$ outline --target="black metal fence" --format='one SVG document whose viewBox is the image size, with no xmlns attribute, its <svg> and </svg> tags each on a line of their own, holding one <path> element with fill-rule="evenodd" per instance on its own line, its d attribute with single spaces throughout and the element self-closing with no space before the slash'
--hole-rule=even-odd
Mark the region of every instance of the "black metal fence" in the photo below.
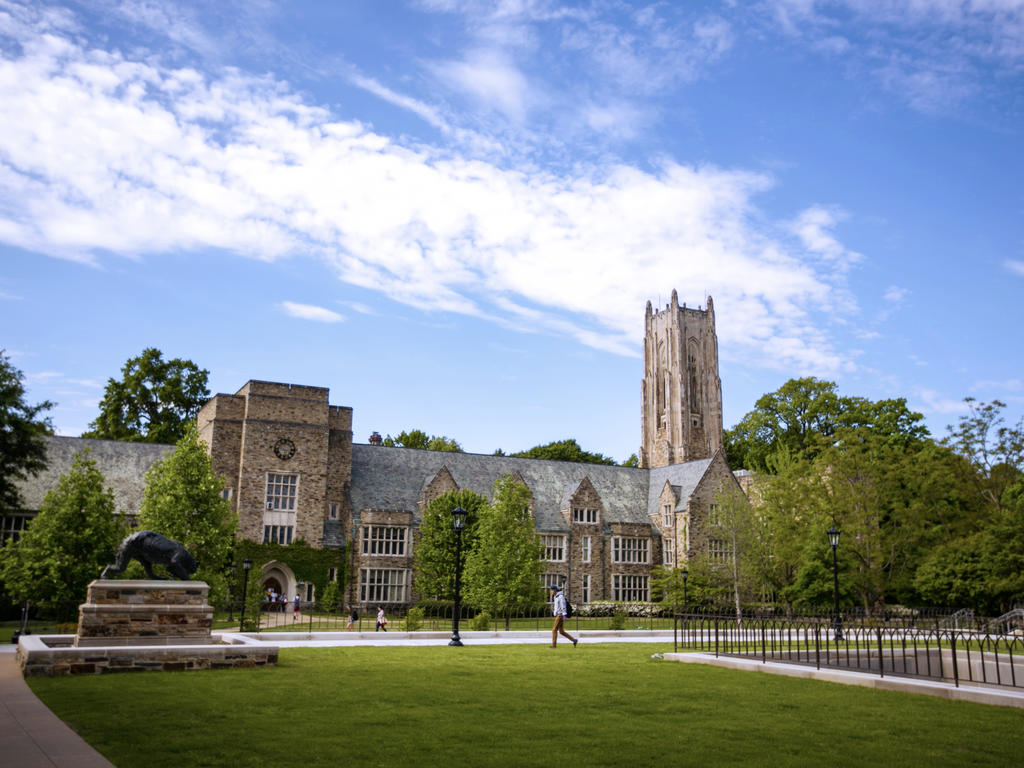
<svg viewBox="0 0 1024 768">
<path fill-rule="evenodd" d="M 316 603 L 301 603 L 297 613 L 293 605 L 261 603 L 258 612 L 247 606 L 242 627 L 242 604 L 237 602 L 214 607 L 214 629 L 241 629 L 254 632 L 276 631 L 317 632 L 376 630 L 376 606 L 358 607 L 355 621 L 351 621 L 351 609 L 333 607 L 329 609 Z M 492 612 L 466 606 L 461 607 L 459 619 L 460 631 L 534 631 L 551 629 L 553 619 L 550 606 L 539 605 L 502 609 Z M 625 608 L 618 610 L 603 610 L 594 615 L 583 609 L 564 623 L 568 630 L 631 630 L 636 631 L 671 630 L 675 624 L 672 614 L 646 611 L 633 614 Z M 385 606 L 386 628 L 391 631 L 450 631 L 453 624 L 454 608 L 451 604 L 437 603 L 425 607 Z"/>
<path fill-rule="evenodd" d="M 966 628 L 948 628 L 942 619 L 933 619 L 929 624 L 919 620 L 898 619 L 885 622 L 865 620 L 843 621 L 838 627 L 832 617 L 773 618 L 686 614 L 677 617 L 674 644 L 676 649 L 694 650 L 721 656 L 734 656 L 769 661 L 857 671 L 871 674 L 925 678 L 955 684 L 991 685 L 1024 688 L 1024 636 L 1014 633 L 998 634 Z"/>
</svg>

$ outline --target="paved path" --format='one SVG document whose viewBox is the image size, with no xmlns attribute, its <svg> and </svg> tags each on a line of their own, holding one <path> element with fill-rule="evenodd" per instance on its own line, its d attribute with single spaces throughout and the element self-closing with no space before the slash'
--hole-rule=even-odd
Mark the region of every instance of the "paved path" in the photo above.
<svg viewBox="0 0 1024 768">
<path fill-rule="evenodd" d="M 15 660 L 16 645 L 0 646 L 0 764 L 20 768 L 116 768 L 84 741 L 69 727 L 48 709 L 29 689 Z"/>
</svg>

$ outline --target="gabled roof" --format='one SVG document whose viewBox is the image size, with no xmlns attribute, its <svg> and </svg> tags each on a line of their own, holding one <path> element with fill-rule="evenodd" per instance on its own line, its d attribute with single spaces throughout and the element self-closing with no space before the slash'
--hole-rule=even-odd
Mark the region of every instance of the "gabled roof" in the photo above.
<svg viewBox="0 0 1024 768">
<path fill-rule="evenodd" d="M 708 458 L 688 462 L 650 469 L 650 475 L 648 505 L 649 513 L 653 515 L 658 513 L 658 502 L 666 481 L 676 488 L 677 494 L 677 511 L 685 508 L 690 495 L 694 492 L 715 458 Z"/>
<path fill-rule="evenodd" d="M 353 448 L 351 491 L 354 510 L 383 509 L 414 511 L 419 520 L 417 505 L 418 494 L 424 483 L 434 476 L 445 465 L 460 488 L 470 489 L 491 499 L 495 482 L 502 474 L 519 472 L 533 494 L 535 521 L 539 530 L 565 530 L 567 525 L 560 511 L 568 489 L 571 496 L 584 477 L 589 477 L 605 507 L 605 522 L 650 523 L 647 507 L 648 470 L 616 466 L 386 447 L 355 444 Z"/>
</svg>

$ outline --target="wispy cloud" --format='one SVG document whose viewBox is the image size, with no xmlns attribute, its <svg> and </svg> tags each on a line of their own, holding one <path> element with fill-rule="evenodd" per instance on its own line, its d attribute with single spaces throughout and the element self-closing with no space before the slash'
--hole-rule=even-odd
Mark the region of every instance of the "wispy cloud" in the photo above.
<svg viewBox="0 0 1024 768">
<path fill-rule="evenodd" d="M 286 301 L 280 305 L 284 312 L 290 316 L 301 319 L 327 323 L 343 322 L 344 317 L 338 313 L 328 309 L 313 305 L 303 304 Z"/>
<path fill-rule="evenodd" d="M 1010 272 L 1020 276 L 1024 276 L 1024 261 L 1012 260 L 1006 260 L 1004 263 L 1005 268 L 1009 270 Z"/>
<path fill-rule="evenodd" d="M 883 296 L 885 301 L 895 304 L 900 304 L 909 292 L 908 289 L 892 285 L 887 288 Z"/>
<path fill-rule="evenodd" d="M 991 83 L 1002 74 L 1018 73 L 1024 60 L 1024 5 L 1018 0 L 766 0 L 761 7 L 767 7 L 779 28 L 792 37 L 805 39 L 816 51 L 845 57 L 859 77 L 865 74 L 915 109 L 927 113 L 948 113 L 970 99 L 985 98 Z"/>
<path fill-rule="evenodd" d="M 333 267 L 340 278 L 411 306 L 487 318 L 493 322 L 572 337 L 589 346 L 637 355 L 637 311 L 655 291 L 676 287 L 692 306 L 711 293 L 721 308 L 719 334 L 735 355 L 790 371 L 829 375 L 853 366 L 851 354 L 838 349 L 824 329 L 837 311 L 855 311 L 844 287 L 845 273 L 858 258 L 833 233 L 842 217 L 837 209 L 813 205 L 798 216 L 796 226 L 767 224 L 755 201 L 774 181 L 764 173 L 670 162 L 643 169 L 624 164 L 580 165 L 561 173 L 463 157 L 449 149 L 398 141 L 337 117 L 270 76 L 250 77 L 234 69 L 206 73 L 167 65 L 152 55 L 130 57 L 64 33 L 51 22 L 26 12 L 22 26 L 5 30 L 11 45 L 0 45 L 0 224 L 0 241 L 51 256 L 95 260 L 213 247 L 264 260 L 311 252 Z M 482 99 L 504 82 L 513 84 L 502 109 L 512 114 L 529 109 L 513 68 L 496 58 L 490 73 L 476 80 L 463 71 L 465 87 L 480 87 Z M 305 318 L 336 323 L 342 315 L 321 307 L 285 302 L 281 310 Z"/>
</svg>

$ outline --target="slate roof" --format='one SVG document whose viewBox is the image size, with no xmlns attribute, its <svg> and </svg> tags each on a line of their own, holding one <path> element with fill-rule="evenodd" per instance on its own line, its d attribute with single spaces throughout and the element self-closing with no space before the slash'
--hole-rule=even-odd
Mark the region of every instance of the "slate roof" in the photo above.
<svg viewBox="0 0 1024 768">
<path fill-rule="evenodd" d="M 615 466 L 461 453 L 454 453 L 354 444 L 351 489 L 352 502 L 357 513 L 364 509 L 404 510 L 417 512 L 421 491 L 445 465 L 460 488 L 474 490 L 490 499 L 495 482 L 502 474 L 519 472 L 533 493 L 535 518 L 538 530 L 567 530 L 567 525 L 560 511 L 585 476 L 589 477 L 604 504 L 604 522 L 648 523 L 648 470 Z"/>
<path fill-rule="evenodd" d="M 706 459 L 652 469 L 460 453 L 353 444 L 352 459 L 351 498 L 356 514 L 365 509 L 412 511 L 419 523 L 419 501 L 424 489 L 445 465 L 460 489 L 469 489 L 491 498 L 495 481 L 504 473 L 519 473 L 533 493 L 536 525 L 540 531 L 564 531 L 568 526 L 562 514 L 583 478 L 588 476 L 604 505 L 603 522 L 651 524 L 651 515 L 658 514 L 658 500 L 667 479 L 677 489 L 677 511 L 685 508 L 688 499 L 704 476 L 713 459 Z M 38 510 L 47 491 L 57 486 L 60 476 L 70 469 L 74 454 L 87 448 L 114 494 L 118 512 L 137 514 L 142 500 L 146 471 L 175 446 L 51 436 L 47 440 L 48 466 L 42 473 L 19 485 L 26 510 Z"/>
<path fill-rule="evenodd" d="M 142 501 L 146 471 L 158 460 L 174 450 L 175 446 L 169 445 L 87 439 L 74 437 L 46 436 L 47 450 L 47 467 L 37 475 L 18 485 L 25 510 L 38 510 L 47 491 L 57 487 L 60 477 L 71 469 L 74 455 L 88 449 L 90 457 L 104 476 L 105 486 L 112 489 L 117 511 L 121 513 L 137 514 Z"/>
<path fill-rule="evenodd" d="M 688 462 L 650 469 L 650 476 L 648 502 L 648 508 L 653 515 L 658 509 L 658 501 L 667 480 L 675 488 L 677 495 L 677 503 L 675 511 L 680 511 L 686 508 L 689 496 L 694 492 L 713 461 L 713 457 Z"/>
</svg>

